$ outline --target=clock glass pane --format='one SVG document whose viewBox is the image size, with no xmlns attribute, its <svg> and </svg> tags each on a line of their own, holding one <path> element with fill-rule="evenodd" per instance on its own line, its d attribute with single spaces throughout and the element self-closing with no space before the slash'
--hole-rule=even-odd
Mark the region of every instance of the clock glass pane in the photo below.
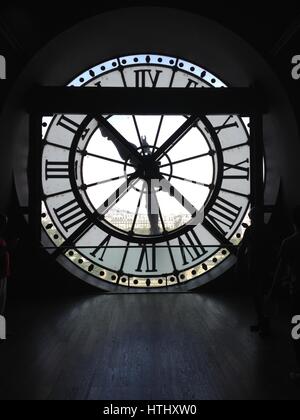
<svg viewBox="0 0 300 420">
<path fill-rule="evenodd" d="M 237 246 L 243 238 L 245 228 L 249 222 L 250 170 L 249 119 L 233 115 L 212 116 L 170 115 L 105 115 L 93 116 L 68 114 L 43 117 L 42 186 L 43 190 L 42 219 L 43 245 L 64 265 L 76 275 L 101 287 L 110 286 L 155 289 L 181 285 L 198 286 L 200 278 L 215 278 L 221 273 L 226 261 L 232 257 L 232 245 Z M 194 63 L 168 56 L 142 54 L 117 58 L 98 64 L 75 77 L 68 85 L 73 87 L 174 88 L 226 88 L 225 84 L 214 74 Z"/>
</svg>

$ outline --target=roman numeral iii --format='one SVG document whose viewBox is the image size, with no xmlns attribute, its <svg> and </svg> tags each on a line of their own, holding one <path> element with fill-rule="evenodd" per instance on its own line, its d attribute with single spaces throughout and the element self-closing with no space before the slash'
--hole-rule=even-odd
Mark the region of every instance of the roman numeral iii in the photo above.
<svg viewBox="0 0 300 420">
<path fill-rule="evenodd" d="M 45 167 L 45 174 L 46 180 L 51 179 L 60 179 L 69 178 L 69 166 L 68 162 L 64 162 L 50 161 L 46 160 Z"/>
</svg>

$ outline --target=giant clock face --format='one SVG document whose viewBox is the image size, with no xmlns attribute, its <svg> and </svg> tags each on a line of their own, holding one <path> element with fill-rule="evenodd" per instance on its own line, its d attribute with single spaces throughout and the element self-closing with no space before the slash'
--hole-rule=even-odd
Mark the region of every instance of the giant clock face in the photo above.
<svg viewBox="0 0 300 420">
<path fill-rule="evenodd" d="M 67 262 L 69 270 L 84 273 L 85 279 L 93 278 L 93 283 L 102 287 L 116 285 L 127 287 L 155 289 L 188 284 L 192 287 L 200 277 L 211 271 L 211 279 L 217 275 L 217 270 L 231 255 L 233 247 L 242 240 L 249 207 L 250 183 L 250 157 L 248 119 L 232 115 L 212 116 L 171 115 L 98 115 L 92 115 L 57 115 L 43 118 L 42 186 L 43 190 L 42 213 L 43 243 L 62 262 Z M 117 58 L 95 66 L 75 78 L 68 86 L 102 87 L 197 88 L 226 88 L 225 84 L 210 72 L 182 59 L 153 55 L 136 55 Z"/>
</svg>

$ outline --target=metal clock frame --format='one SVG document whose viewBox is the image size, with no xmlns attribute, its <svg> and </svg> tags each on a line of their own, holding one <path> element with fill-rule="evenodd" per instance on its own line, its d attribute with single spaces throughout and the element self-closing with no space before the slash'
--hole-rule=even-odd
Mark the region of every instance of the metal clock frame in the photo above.
<svg viewBox="0 0 300 420">
<path fill-rule="evenodd" d="M 219 169 L 215 187 L 210 197 L 208 206 L 212 206 L 219 192 L 222 181 L 223 158 L 222 151 L 218 147 L 219 142 L 218 137 L 205 115 L 237 115 L 241 117 L 250 117 L 250 135 L 249 139 L 250 153 L 250 182 L 251 188 L 250 199 L 251 205 L 259 210 L 255 215 L 257 224 L 263 220 L 264 210 L 264 173 L 263 160 L 264 156 L 263 135 L 263 116 L 267 111 L 267 105 L 261 90 L 256 87 L 241 88 L 196 89 L 174 88 L 162 88 L 158 89 L 140 88 L 114 88 L 86 89 L 82 87 L 35 87 L 27 99 L 27 109 L 30 114 L 30 147 L 28 171 L 29 188 L 29 224 L 34 236 L 35 245 L 39 247 L 41 240 L 41 227 L 40 222 L 42 195 L 41 165 L 42 147 L 42 118 L 47 115 L 60 114 L 80 114 L 87 115 L 86 120 L 91 120 L 97 108 L 97 114 L 116 114 L 155 115 L 159 114 L 170 115 L 195 115 L 200 116 L 208 130 L 215 144 Z M 56 258 L 68 247 L 72 247 L 74 237 L 70 236 L 65 242 L 63 247 L 59 248 L 51 255 Z M 224 237 L 215 230 L 216 237 L 224 248 L 232 247 L 230 241 L 224 243 Z M 157 240 L 149 238 L 149 242 L 153 243 L 171 239 L 169 235 L 166 239 L 161 237 Z M 74 137 L 80 136 L 84 129 L 83 124 Z M 95 214 L 89 221 L 89 226 L 98 218 Z M 85 222 L 74 233 L 82 232 Z M 145 243 L 145 239 L 141 238 L 138 243 Z M 73 191 L 77 191 L 77 184 Z M 72 154 L 77 151 L 73 148 Z"/>
</svg>

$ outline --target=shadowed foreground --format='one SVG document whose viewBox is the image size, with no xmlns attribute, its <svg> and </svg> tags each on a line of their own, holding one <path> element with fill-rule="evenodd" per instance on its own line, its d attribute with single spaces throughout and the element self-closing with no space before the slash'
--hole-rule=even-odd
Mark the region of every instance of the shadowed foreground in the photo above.
<svg viewBox="0 0 300 420">
<path fill-rule="evenodd" d="M 167 294 L 161 295 L 106 295 L 50 301 L 14 302 L 10 304 L 8 315 L 8 329 L 13 333 L 6 342 L 0 343 L 0 399 L 56 399 L 145 400 L 262 399 L 300 399 L 300 391 L 289 382 L 288 373 L 294 366 L 293 350 L 288 341 L 288 330 L 283 322 L 277 324 L 273 338 L 264 341 L 248 332 L 248 326 L 251 322 L 251 313 L 247 299 L 239 297 L 198 295 L 194 294 Z"/>
</svg>

